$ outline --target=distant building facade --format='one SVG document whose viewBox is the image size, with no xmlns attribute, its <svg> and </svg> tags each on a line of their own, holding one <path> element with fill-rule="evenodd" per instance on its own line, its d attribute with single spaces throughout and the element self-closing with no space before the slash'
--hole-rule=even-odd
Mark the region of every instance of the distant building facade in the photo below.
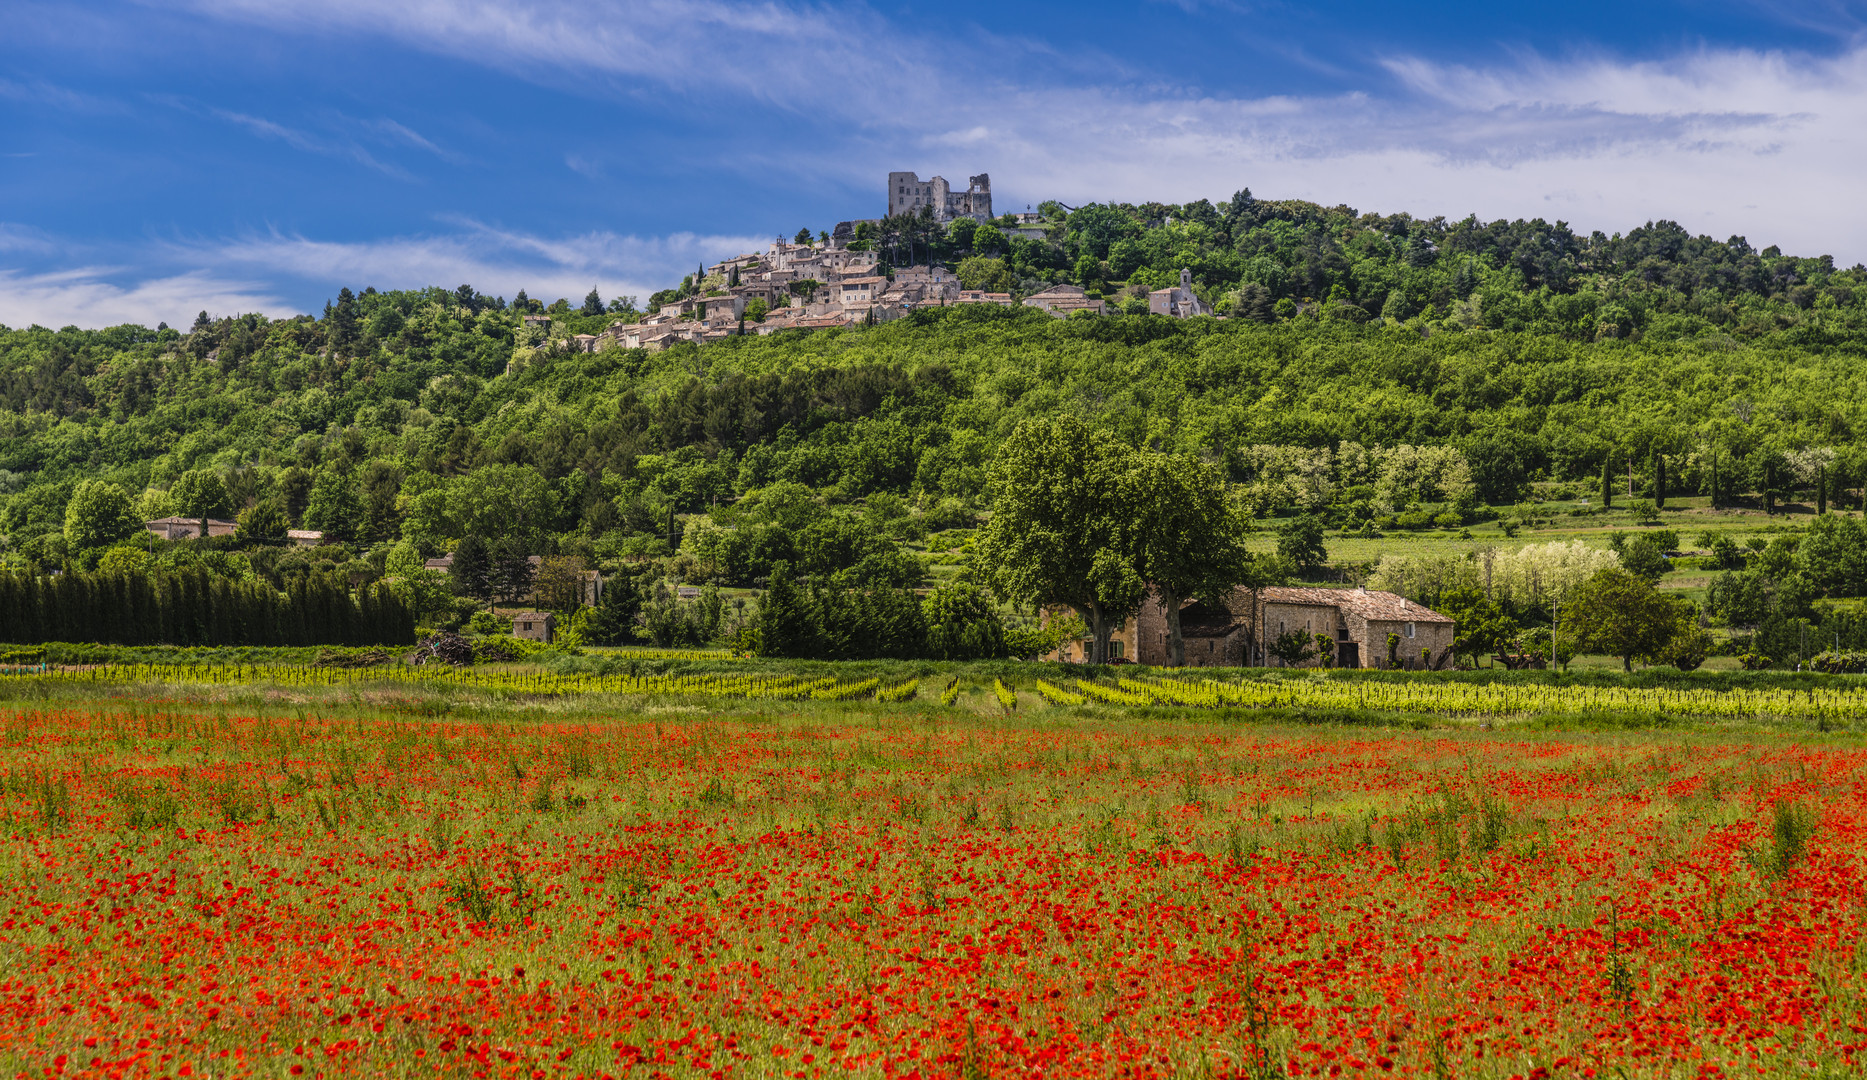
<svg viewBox="0 0 1867 1080">
<path fill-rule="evenodd" d="M 1105 314 L 1105 301 L 1099 297 L 1089 297 L 1083 288 L 1074 285 L 1062 284 L 1048 287 L 1042 291 L 1026 297 L 1022 302 L 1024 306 L 1033 307 L 1059 317 L 1064 317 L 1079 311 L 1091 311 L 1097 314 Z"/>
<path fill-rule="evenodd" d="M 197 538 L 201 536 L 202 519 L 173 516 L 146 522 L 146 530 L 166 540 L 177 540 Z M 206 522 L 208 536 L 232 536 L 236 530 L 237 522 L 230 520 L 208 518 Z"/>
</svg>

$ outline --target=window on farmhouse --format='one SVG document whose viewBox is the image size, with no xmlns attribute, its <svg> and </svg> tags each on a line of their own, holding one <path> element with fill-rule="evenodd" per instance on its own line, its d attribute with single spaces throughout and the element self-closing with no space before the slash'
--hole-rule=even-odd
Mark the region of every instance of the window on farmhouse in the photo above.
<svg viewBox="0 0 1867 1080">
<path fill-rule="evenodd" d="M 1411 638 L 1415 637 L 1415 623 L 1409 622 L 1406 626 L 1406 637 Z"/>
</svg>

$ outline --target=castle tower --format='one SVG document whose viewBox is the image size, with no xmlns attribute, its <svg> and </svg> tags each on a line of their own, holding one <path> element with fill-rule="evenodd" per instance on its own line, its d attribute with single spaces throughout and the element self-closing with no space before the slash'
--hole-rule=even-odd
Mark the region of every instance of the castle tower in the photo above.
<svg viewBox="0 0 1867 1080">
<path fill-rule="evenodd" d="M 889 215 L 918 214 L 923 207 L 931 206 L 936 220 L 944 224 L 960 217 L 970 217 L 982 222 L 992 218 L 989 174 L 970 176 L 966 192 L 953 192 L 948 181 L 938 175 L 924 181 L 914 172 L 892 172 L 888 174 L 887 206 Z"/>
</svg>

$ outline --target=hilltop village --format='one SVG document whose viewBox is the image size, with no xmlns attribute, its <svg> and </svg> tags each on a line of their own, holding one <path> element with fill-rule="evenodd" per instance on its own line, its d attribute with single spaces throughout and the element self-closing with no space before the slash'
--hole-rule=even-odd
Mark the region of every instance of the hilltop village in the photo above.
<svg viewBox="0 0 1867 1080">
<path fill-rule="evenodd" d="M 1062 318 L 1080 312 L 1107 313 L 1105 298 L 1075 284 L 1053 284 L 1021 296 L 1008 288 L 966 287 L 961 273 L 935 260 L 894 268 L 884 258 L 882 246 L 916 251 L 916 236 L 950 229 L 955 222 L 969 222 L 968 236 L 991 230 L 1004 239 L 1044 239 L 1060 223 L 1038 212 L 993 216 L 989 175 L 971 176 L 965 191 L 957 191 L 941 176 L 923 180 L 910 171 L 889 173 L 886 218 L 839 222 L 834 231 L 812 236 L 804 229 L 790 241 L 778 236 L 764 252 L 740 254 L 699 270 L 679 287 L 657 295 L 649 313 L 633 321 L 619 319 L 600 334 L 582 334 L 568 340 L 570 347 L 590 353 L 608 345 L 655 352 L 685 342 L 708 342 L 742 334 L 766 335 L 789 329 L 819 329 L 891 322 L 921 307 L 963 304 L 1025 305 Z M 1148 311 L 1176 318 L 1214 313 L 1195 293 L 1189 271 L 1181 270 L 1178 283 L 1147 292 Z M 525 323 L 549 333 L 549 315 L 528 315 Z"/>
</svg>

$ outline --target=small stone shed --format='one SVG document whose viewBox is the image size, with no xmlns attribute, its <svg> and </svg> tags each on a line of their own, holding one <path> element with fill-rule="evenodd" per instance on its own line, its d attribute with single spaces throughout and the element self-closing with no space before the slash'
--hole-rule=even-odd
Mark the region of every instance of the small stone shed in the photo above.
<svg viewBox="0 0 1867 1080">
<path fill-rule="evenodd" d="M 513 637 L 547 643 L 553 640 L 555 628 L 555 615 L 549 612 L 524 611 L 511 614 Z"/>
</svg>

